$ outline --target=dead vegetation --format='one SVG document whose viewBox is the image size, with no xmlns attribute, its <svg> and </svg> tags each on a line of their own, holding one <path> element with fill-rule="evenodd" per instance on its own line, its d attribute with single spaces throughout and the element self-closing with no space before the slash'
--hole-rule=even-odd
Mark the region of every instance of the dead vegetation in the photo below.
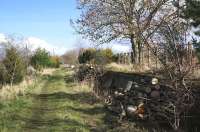
<svg viewBox="0 0 200 132">
<path fill-rule="evenodd" d="M 26 92 L 24 91 L 27 91 L 29 86 L 33 85 L 35 82 L 35 80 L 33 79 L 29 79 L 25 80 L 20 83 L 16 85 L 10 86 L 11 85 L 6 85 L 2 86 L 2 88 L 0 90 L 0 98 L 1 102 L 3 100 L 8 100 L 18 98 L 16 97 L 25 95 Z"/>
</svg>

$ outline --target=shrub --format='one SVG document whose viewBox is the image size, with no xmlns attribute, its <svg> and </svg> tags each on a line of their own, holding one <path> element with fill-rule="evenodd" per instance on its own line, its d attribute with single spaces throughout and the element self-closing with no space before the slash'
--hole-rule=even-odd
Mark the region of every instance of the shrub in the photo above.
<svg viewBox="0 0 200 132">
<path fill-rule="evenodd" d="M 44 49 L 42 49 L 38 48 L 35 53 L 31 58 L 31 64 L 35 69 L 40 70 L 45 67 L 48 67 L 50 64 L 50 57 L 49 52 L 48 52 Z"/>
<path fill-rule="evenodd" d="M 80 64 L 90 63 L 92 62 L 96 64 L 105 64 L 109 63 L 113 61 L 113 54 L 112 50 L 107 48 L 108 49 L 103 49 L 97 50 L 90 48 L 85 50 L 79 55 L 78 59 Z"/>
<path fill-rule="evenodd" d="M 59 68 L 60 66 L 60 58 L 57 56 L 51 56 L 50 58 L 50 62 L 49 67 Z"/>
<path fill-rule="evenodd" d="M 78 63 L 78 55 L 79 57 L 78 53 L 79 55 L 79 50 L 78 49 L 74 49 L 69 51 L 68 51 L 63 55 L 62 56 L 62 60 L 65 64 L 69 64 L 74 65 Z"/>
<path fill-rule="evenodd" d="M 107 48 L 107 49 L 100 50 L 101 55 L 105 57 L 109 63 L 112 61 L 113 53 L 111 49 Z"/>
<path fill-rule="evenodd" d="M 107 57 L 103 55 L 101 51 L 100 50 L 96 52 L 94 59 L 94 63 L 98 65 L 107 64 L 109 61 Z"/>
<path fill-rule="evenodd" d="M 113 54 L 112 50 L 107 48 L 108 49 L 103 49 L 96 51 L 95 58 L 94 60 L 96 64 L 107 64 L 112 62 L 113 61 L 112 57 L 113 59 Z"/>
<path fill-rule="evenodd" d="M 35 53 L 31 58 L 31 64 L 35 69 L 40 71 L 42 69 L 46 67 L 59 68 L 60 64 L 60 57 L 58 56 L 50 56 L 49 52 L 44 49 L 42 49 L 38 48 Z"/>
<path fill-rule="evenodd" d="M 75 77 L 77 80 L 78 81 L 89 81 L 92 77 L 94 80 L 95 76 L 95 73 L 98 71 L 95 69 L 96 68 L 89 65 L 81 65 L 77 68 L 79 69 L 75 72 Z"/>
<path fill-rule="evenodd" d="M 85 50 L 79 55 L 78 59 L 80 64 L 88 63 L 89 62 L 93 59 L 94 59 L 96 51 L 95 49 L 90 48 Z"/>
<path fill-rule="evenodd" d="M 2 85 L 6 82 L 6 78 L 7 72 L 6 74 L 7 71 L 3 63 L 0 63 L 0 85 Z"/>
<path fill-rule="evenodd" d="M 117 56 L 119 55 L 113 54 L 112 59 L 113 62 L 118 62 L 119 57 Z"/>
<path fill-rule="evenodd" d="M 6 50 L 6 56 L 4 60 L 3 61 L 3 66 L 2 64 L 1 69 L 4 75 L 5 74 L 6 74 L 3 78 L 3 80 L 7 83 L 18 83 L 22 81 L 25 75 L 26 69 L 25 65 L 23 64 L 25 64 L 22 58 L 15 47 L 11 47 Z"/>
</svg>

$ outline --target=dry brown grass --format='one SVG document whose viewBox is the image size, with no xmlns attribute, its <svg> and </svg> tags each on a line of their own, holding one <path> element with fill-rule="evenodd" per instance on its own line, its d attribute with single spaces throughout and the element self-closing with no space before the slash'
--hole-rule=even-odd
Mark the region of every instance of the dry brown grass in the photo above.
<svg viewBox="0 0 200 132">
<path fill-rule="evenodd" d="M 131 72 L 135 72 L 133 73 L 138 72 L 136 73 L 141 72 L 145 72 L 150 70 L 152 69 L 145 65 L 135 65 L 131 64 L 127 65 L 129 64 L 123 64 L 111 63 L 107 65 L 106 64 L 106 69 L 113 71 L 122 72 L 129 72 L 127 73 Z"/>
<path fill-rule="evenodd" d="M 19 95 L 24 95 L 25 93 L 25 92 L 29 86 L 33 84 L 35 79 L 32 77 L 26 76 L 28 77 L 25 77 L 24 81 L 19 84 L 15 85 L 12 86 L 12 87 L 8 84 L 9 85 L 4 85 L 0 90 L 0 100 L 7 100 L 15 98 Z M 40 73 L 43 75 L 52 75 L 53 73 L 56 69 L 54 68 L 48 68 L 50 69 L 45 69 Z"/>
<path fill-rule="evenodd" d="M 200 79 L 200 69 L 195 69 L 191 75 L 193 79 Z"/>
<path fill-rule="evenodd" d="M 123 64 L 111 63 L 107 65 L 106 64 L 106 69 L 108 69 L 114 71 L 120 71 L 123 72 L 121 71 L 126 72 L 133 72 L 134 70 L 132 65 Z"/>
<path fill-rule="evenodd" d="M 57 69 L 53 68 L 46 68 L 48 69 L 44 69 L 41 73 L 43 75 L 52 75 L 52 73 Z"/>
<path fill-rule="evenodd" d="M 16 98 L 18 95 L 22 95 L 23 96 L 28 87 L 34 83 L 34 80 L 29 78 L 30 79 L 24 79 L 24 81 L 19 84 L 15 85 L 12 86 L 12 87 L 9 85 L 4 85 L 0 90 L 0 100 L 7 100 Z"/>
</svg>

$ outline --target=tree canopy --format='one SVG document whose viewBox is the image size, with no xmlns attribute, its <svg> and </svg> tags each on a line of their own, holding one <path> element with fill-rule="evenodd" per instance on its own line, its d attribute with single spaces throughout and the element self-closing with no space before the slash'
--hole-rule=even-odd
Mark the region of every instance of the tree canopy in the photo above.
<svg viewBox="0 0 200 132">
<path fill-rule="evenodd" d="M 147 39 L 166 21 L 173 21 L 175 9 L 172 4 L 172 0 L 150 0 L 152 1 L 146 0 L 83 0 L 85 1 L 79 0 L 79 8 L 82 12 L 81 16 L 76 22 L 77 31 L 85 36 L 89 38 L 93 41 L 100 43 L 108 43 L 114 40 L 130 40 L 132 46 L 133 54 L 132 61 L 135 62 L 138 55 L 138 61 L 140 61 L 140 56 L 143 43 Z"/>
</svg>

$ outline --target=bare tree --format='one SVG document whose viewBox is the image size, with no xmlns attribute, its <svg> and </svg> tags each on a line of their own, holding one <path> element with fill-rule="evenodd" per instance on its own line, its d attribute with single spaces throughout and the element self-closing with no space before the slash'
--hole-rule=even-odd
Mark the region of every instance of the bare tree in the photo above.
<svg viewBox="0 0 200 132">
<path fill-rule="evenodd" d="M 139 63 L 141 60 L 141 56 L 142 48 L 144 43 L 141 42 L 141 36 L 147 38 L 157 30 L 162 24 L 164 20 L 171 20 L 174 13 L 172 2 L 172 0 L 150 0 L 152 1 L 146 0 L 79 0 L 79 9 L 81 9 L 83 13 L 82 12 L 81 18 L 77 20 L 75 26 L 78 32 L 88 37 L 93 41 L 100 43 L 106 43 L 110 42 L 114 40 L 130 40 L 132 47 L 133 54 L 132 59 L 133 62 L 137 62 L 137 57 Z"/>
<path fill-rule="evenodd" d="M 75 49 L 73 50 L 68 51 L 63 55 L 61 56 L 63 57 L 61 57 L 64 63 L 67 64 L 77 64 L 78 62 L 79 49 Z"/>
<path fill-rule="evenodd" d="M 163 66 L 164 70 L 168 75 L 164 77 L 169 77 L 169 81 L 171 84 L 171 88 L 173 92 L 173 97 L 168 99 L 165 107 L 162 112 L 163 116 L 168 119 L 173 128 L 177 130 L 180 125 L 181 115 L 193 106 L 194 102 L 194 99 L 191 91 L 191 87 L 187 85 L 186 80 L 194 64 L 191 63 L 192 55 L 191 51 L 188 48 L 187 35 L 188 27 L 187 22 L 180 18 L 180 8 L 179 0 L 177 2 L 173 0 L 85 0 L 80 2 L 80 8 L 83 12 L 81 18 L 77 20 L 78 32 L 84 35 L 94 41 L 101 43 L 105 43 L 120 39 L 120 40 L 124 40 L 128 39 L 131 43 L 133 52 L 134 53 L 133 62 L 137 62 L 137 57 L 140 63 L 140 58 L 143 46 L 147 46 L 150 51 L 156 56 L 157 56 L 159 61 Z M 171 114 L 174 116 L 167 116 L 166 111 Z"/>
<path fill-rule="evenodd" d="M 154 55 L 157 56 L 160 63 L 163 67 L 164 71 L 164 73 L 168 73 L 164 76 L 168 79 L 172 89 L 174 92 L 173 96 L 174 95 L 172 99 L 168 99 L 168 103 L 166 107 L 166 109 L 163 109 L 163 113 L 167 112 L 165 111 L 172 112 L 170 113 L 175 115 L 173 116 L 168 116 L 164 115 L 166 119 L 167 118 L 174 129 L 179 129 L 181 119 L 181 115 L 186 114 L 188 113 L 186 113 L 194 104 L 194 98 L 192 93 L 191 88 L 186 81 L 187 77 L 191 73 L 192 69 L 195 65 L 192 61 L 191 61 L 193 57 L 192 50 L 193 49 L 189 48 L 187 39 L 188 25 L 184 21 L 177 17 L 177 18 L 170 22 L 164 22 L 164 23 L 154 35 L 149 38 L 146 42 L 149 48 Z"/>
</svg>

